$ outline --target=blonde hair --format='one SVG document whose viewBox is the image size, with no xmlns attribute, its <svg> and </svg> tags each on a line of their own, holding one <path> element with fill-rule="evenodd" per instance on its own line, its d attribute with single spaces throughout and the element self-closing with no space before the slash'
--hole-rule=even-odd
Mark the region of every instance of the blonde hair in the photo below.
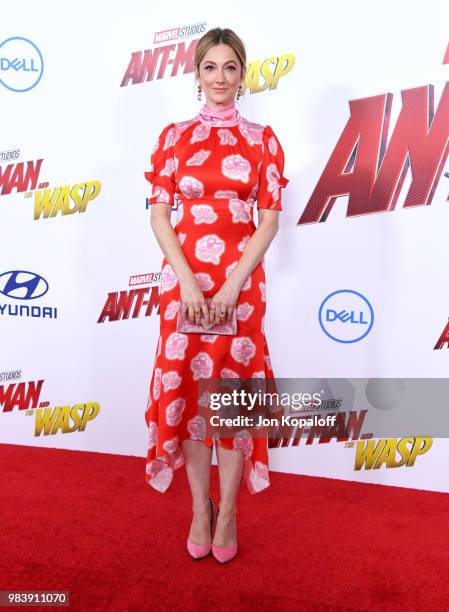
<svg viewBox="0 0 449 612">
<path fill-rule="evenodd" d="M 228 28 L 223 29 L 219 28 L 214 28 L 205 33 L 198 41 L 195 49 L 194 58 L 194 64 L 199 74 L 199 66 L 204 56 L 212 46 L 220 44 L 225 44 L 230 46 L 236 54 L 240 62 L 243 71 L 246 64 L 246 52 L 244 44 L 240 37 L 232 30 Z"/>
</svg>

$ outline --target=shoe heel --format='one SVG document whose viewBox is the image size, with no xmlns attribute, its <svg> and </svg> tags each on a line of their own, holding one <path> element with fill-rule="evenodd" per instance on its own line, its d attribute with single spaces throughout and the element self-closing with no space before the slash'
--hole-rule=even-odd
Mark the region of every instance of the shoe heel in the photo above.
<svg viewBox="0 0 449 612">
<path fill-rule="evenodd" d="M 212 510 L 211 519 L 211 534 L 212 534 L 214 518 L 215 510 L 213 502 L 211 498 L 209 496 L 209 500 L 211 505 Z M 218 516 L 218 511 L 217 514 Z"/>
<path fill-rule="evenodd" d="M 220 547 L 213 544 L 211 548 L 213 556 L 221 563 L 225 563 L 231 560 L 236 556 L 238 549 L 238 545 L 237 543 L 228 547 Z M 216 518 L 218 519 L 219 508 L 218 507 Z"/>
<path fill-rule="evenodd" d="M 187 549 L 189 553 L 194 559 L 198 559 L 202 558 L 206 556 L 211 552 L 212 546 L 211 544 L 201 545 L 196 544 L 190 540 L 190 537 L 188 537 L 187 542 Z M 212 532 L 212 528 L 214 516 L 214 506 L 211 498 L 209 498 L 212 507 L 211 528 Z"/>
</svg>

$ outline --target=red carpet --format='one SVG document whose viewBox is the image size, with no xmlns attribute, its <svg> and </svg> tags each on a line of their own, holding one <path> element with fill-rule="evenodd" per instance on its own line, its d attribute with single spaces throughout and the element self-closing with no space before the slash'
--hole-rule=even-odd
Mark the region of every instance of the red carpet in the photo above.
<svg viewBox="0 0 449 612">
<path fill-rule="evenodd" d="M 239 495 L 239 556 L 223 567 L 212 556 L 196 561 L 190 558 L 184 546 L 192 515 L 185 468 L 179 469 L 168 493 L 160 494 L 144 482 L 144 458 L 0 444 L 1 502 L 1 590 L 69 590 L 71 610 L 131 611 L 192 609 L 197 610 L 371 610 L 448 610 L 449 602 L 447 571 L 449 564 L 449 495 L 430 492 L 336 480 L 271 473 L 272 487 L 251 497 L 242 483 Z M 214 502 L 218 501 L 218 473 L 213 465 L 212 486 Z"/>
</svg>

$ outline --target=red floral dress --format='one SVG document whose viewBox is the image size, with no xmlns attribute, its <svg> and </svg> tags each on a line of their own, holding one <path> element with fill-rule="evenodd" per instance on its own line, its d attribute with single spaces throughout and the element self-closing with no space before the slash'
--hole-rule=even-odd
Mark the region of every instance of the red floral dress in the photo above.
<svg viewBox="0 0 449 612">
<path fill-rule="evenodd" d="M 153 188 L 149 203 L 165 202 L 178 205 L 175 230 L 187 260 L 205 297 L 213 297 L 234 269 L 256 227 L 253 220 L 253 207 L 281 210 L 281 190 L 289 181 L 283 176 L 284 154 L 279 141 L 271 127 L 253 123 L 240 116 L 236 125 L 229 127 L 213 126 L 199 115 L 191 120 L 167 125 L 162 131 L 152 151 L 150 171 L 145 173 Z M 190 333 L 183 334 L 176 331 L 177 314 L 180 306 L 180 289 L 175 273 L 164 256 L 160 292 L 160 333 L 151 379 L 145 418 L 149 433 L 145 480 L 159 492 L 165 492 L 171 484 L 175 470 L 185 464 L 181 441 L 185 439 L 199 440 L 210 446 L 215 442 L 225 448 L 242 450 L 245 459 L 243 475 L 250 493 L 256 493 L 269 486 L 268 438 L 254 438 L 244 429 L 232 438 L 205 437 L 206 425 L 204 418 L 198 414 L 198 379 L 211 377 L 231 378 L 274 377 L 264 330 L 265 298 L 265 271 L 263 259 L 255 268 L 243 286 L 236 305 L 238 329 L 236 336 Z"/>
</svg>

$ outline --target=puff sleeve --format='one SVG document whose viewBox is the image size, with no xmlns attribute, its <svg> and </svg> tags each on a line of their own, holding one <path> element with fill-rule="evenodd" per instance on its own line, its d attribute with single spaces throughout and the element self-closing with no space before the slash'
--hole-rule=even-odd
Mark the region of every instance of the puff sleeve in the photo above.
<svg viewBox="0 0 449 612">
<path fill-rule="evenodd" d="M 281 188 L 286 186 L 290 180 L 283 176 L 284 166 L 284 153 L 281 145 L 271 126 L 267 125 L 264 129 L 262 141 L 263 155 L 259 172 L 259 184 L 257 196 L 257 207 L 283 211 L 281 201 Z"/>
<path fill-rule="evenodd" d="M 148 202 L 151 204 L 162 202 L 169 204 L 173 206 L 175 197 L 175 170 L 174 147 L 176 140 L 176 127 L 174 123 L 169 123 L 161 132 L 153 148 L 151 155 L 150 167 L 149 171 L 145 172 L 145 178 L 152 184 L 152 191 Z"/>
</svg>

